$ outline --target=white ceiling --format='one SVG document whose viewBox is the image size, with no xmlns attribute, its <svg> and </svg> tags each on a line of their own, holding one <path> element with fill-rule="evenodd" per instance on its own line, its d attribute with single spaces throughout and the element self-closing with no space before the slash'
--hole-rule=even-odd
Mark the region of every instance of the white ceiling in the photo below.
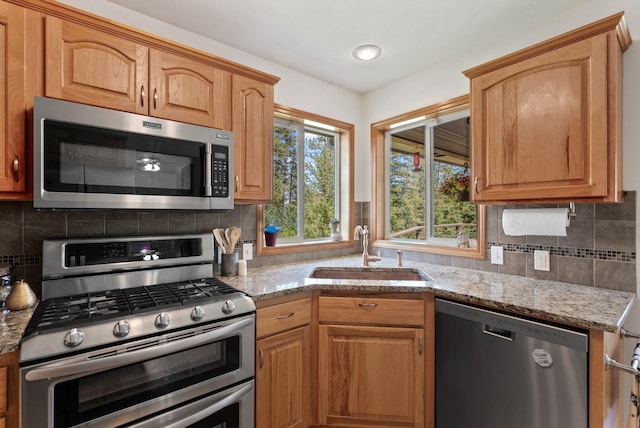
<svg viewBox="0 0 640 428">
<path fill-rule="evenodd" d="M 402 0 L 181 0 L 108 0 L 114 3 L 212 39 L 305 74 L 358 93 L 365 93 L 437 63 L 458 52 L 463 52 L 512 34 L 534 28 L 555 14 L 564 12 L 587 0 Z M 364 63 L 352 58 L 352 49 L 363 44 L 378 44 L 382 49 L 382 56 L 371 63 Z"/>
</svg>

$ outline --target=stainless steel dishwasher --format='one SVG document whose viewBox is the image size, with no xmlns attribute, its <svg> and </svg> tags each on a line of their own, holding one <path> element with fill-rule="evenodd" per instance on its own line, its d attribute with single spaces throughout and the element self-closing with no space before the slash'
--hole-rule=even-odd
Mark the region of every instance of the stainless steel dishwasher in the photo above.
<svg viewBox="0 0 640 428">
<path fill-rule="evenodd" d="M 588 338 L 586 332 L 547 324 L 440 299 L 436 299 L 436 345 L 435 350 L 436 428 L 588 428 Z"/>
</svg>

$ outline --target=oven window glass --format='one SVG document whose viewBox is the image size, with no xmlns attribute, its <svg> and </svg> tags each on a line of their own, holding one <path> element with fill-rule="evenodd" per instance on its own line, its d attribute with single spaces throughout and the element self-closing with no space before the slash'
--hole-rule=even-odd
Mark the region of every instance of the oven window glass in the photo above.
<svg viewBox="0 0 640 428">
<path fill-rule="evenodd" d="M 47 120 L 44 125 L 45 144 L 44 155 L 45 168 L 44 187 L 48 191 L 83 193 L 94 193 L 187 196 L 205 196 L 205 175 L 204 164 L 206 145 L 201 143 L 159 137 Z"/>
<path fill-rule="evenodd" d="M 240 364 L 239 357 L 240 339 L 238 335 L 227 339 L 165 356 L 60 383 L 55 386 L 54 401 L 55 427 L 66 427 L 89 421 L 100 417 L 208 380 L 237 369 Z"/>
</svg>

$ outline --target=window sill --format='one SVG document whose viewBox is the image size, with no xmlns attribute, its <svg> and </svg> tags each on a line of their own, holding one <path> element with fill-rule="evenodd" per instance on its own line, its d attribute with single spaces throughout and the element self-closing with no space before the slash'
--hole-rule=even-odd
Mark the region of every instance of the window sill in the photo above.
<svg viewBox="0 0 640 428">
<path fill-rule="evenodd" d="M 329 249 L 353 247 L 354 243 L 350 240 L 338 241 L 325 241 L 303 242 L 299 242 L 287 244 L 278 244 L 275 246 L 268 247 L 264 245 L 263 239 L 259 239 L 257 243 L 257 250 L 256 255 L 259 256 L 274 255 L 294 253 L 313 251 L 317 251 Z"/>
</svg>

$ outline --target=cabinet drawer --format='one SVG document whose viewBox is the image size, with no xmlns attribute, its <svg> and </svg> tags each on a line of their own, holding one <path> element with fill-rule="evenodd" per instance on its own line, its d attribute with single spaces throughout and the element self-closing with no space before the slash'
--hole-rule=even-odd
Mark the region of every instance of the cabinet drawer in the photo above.
<svg viewBox="0 0 640 428">
<path fill-rule="evenodd" d="M 7 397 L 8 391 L 7 378 L 8 368 L 9 367 L 5 366 L 0 368 L 0 412 L 4 412 L 7 411 Z"/>
<path fill-rule="evenodd" d="M 262 337 L 273 334 L 307 324 L 311 323 L 311 302 L 310 298 L 307 298 L 258 309 L 257 311 L 256 332 L 256 337 Z"/>
<path fill-rule="evenodd" d="M 364 297 L 326 297 L 319 298 L 319 322 L 332 322 L 366 324 L 403 325 L 420 326 L 424 325 L 424 300 L 370 298 Z"/>
</svg>

